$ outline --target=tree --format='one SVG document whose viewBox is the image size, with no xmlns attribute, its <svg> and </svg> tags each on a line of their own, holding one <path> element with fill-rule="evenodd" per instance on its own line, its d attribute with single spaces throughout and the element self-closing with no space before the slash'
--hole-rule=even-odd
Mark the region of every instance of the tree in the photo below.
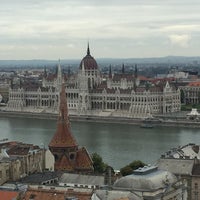
<svg viewBox="0 0 200 200">
<path fill-rule="evenodd" d="M 135 170 L 141 167 L 144 167 L 145 166 L 145 162 L 144 164 L 143 162 L 139 160 L 136 160 L 129 164 L 129 166 L 133 169 L 131 170 Z"/>
<path fill-rule="evenodd" d="M 120 169 L 120 172 L 122 176 L 126 176 L 127 175 L 132 174 L 133 170 L 130 166 L 128 166 L 128 165 Z"/>
<path fill-rule="evenodd" d="M 129 175 L 133 173 L 133 170 L 135 170 L 139 168 L 140 167 L 144 167 L 145 166 L 145 162 L 144 164 L 143 162 L 139 160 L 136 160 L 132 162 L 124 167 L 120 169 L 120 171 L 123 177 L 124 176 Z"/>
<path fill-rule="evenodd" d="M 107 164 L 104 163 L 101 156 L 99 154 L 95 153 L 93 153 L 92 156 L 92 158 L 94 170 L 95 173 L 104 173 L 106 169 L 107 165 Z"/>
</svg>

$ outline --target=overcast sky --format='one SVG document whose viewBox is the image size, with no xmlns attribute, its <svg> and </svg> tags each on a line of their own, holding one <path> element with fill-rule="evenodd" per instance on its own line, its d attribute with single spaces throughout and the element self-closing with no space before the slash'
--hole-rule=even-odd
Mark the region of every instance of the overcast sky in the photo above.
<svg viewBox="0 0 200 200">
<path fill-rule="evenodd" d="M 71 59 L 76 58 L 81 59 L 86 53 L 88 39 L 90 43 L 91 54 L 96 58 L 100 58 L 111 57 L 115 58 L 142 57 L 156 57 L 172 55 L 195 56 L 200 56 L 200 0 L 98 0 L 0 0 L 0 59 Z"/>
</svg>

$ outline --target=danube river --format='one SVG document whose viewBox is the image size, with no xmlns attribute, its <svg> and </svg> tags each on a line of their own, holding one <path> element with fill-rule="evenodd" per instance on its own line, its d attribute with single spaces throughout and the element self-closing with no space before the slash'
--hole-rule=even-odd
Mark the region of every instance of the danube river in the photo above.
<svg viewBox="0 0 200 200">
<path fill-rule="evenodd" d="M 136 159 L 139 159 L 148 164 L 153 164 L 160 156 L 162 154 L 171 148 L 190 143 L 194 143 L 199 144 L 200 138 L 200 129 L 179 128 L 165 127 L 157 127 L 150 129 L 145 129 L 133 125 L 87 122 L 72 122 L 71 124 L 72 132 L 80 146 L 85 146 L 88 150 L 90 154 L 96 152 L 101 155 L 104 161 L 116 169 L 120 168 Z M 21 141 L 47 147 L 56 129 L 56 121 L 52 120 L 31 119 L 13 118 L 0 118 L 0 140 L 7 138 L 10 140 L 14 140 Z"/>
</svg>

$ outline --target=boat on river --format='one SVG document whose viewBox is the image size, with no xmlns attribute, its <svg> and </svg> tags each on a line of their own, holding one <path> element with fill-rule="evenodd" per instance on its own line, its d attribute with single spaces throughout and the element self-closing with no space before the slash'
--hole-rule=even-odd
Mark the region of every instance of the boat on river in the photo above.
<svg viewBox="0 0 200 200">
<path fill-rule="evenodd" d="M 142 128 L 153 128 L 154 126 L 150 123 L 145 123 L 140 126 Z"/>
</svg>

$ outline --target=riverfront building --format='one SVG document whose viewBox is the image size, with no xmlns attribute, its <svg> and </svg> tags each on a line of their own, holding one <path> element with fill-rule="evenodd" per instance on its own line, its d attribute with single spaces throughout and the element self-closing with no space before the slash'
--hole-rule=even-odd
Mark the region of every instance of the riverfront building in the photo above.
<svg viewBox="0 0 200 200">
<path fill-rule="evenodd" d="M 180 111 L 180 90 L 166 82 L 161 81 L 156 83 L 148 81 L 148 79 L 142 81 L 138 73 L 137 65 L 133 74 L 126 73 L 124 64 L 122 67 L 122 72 L 118 74 L 113 74 L 110 65 L 109 73 L 107 76 L 103 76 L 95 59 L 91 55 L 89 45 L 88 46 L 86 56 L 81 60 L 80 65 L 76 74 L 68 74 L 66 81 L 66 91 L 68 102 L 69 113 L 76 115 L 84 115 L 113 116 L 141 118 L 150 117 L 155 114 L 162 114 Z M 45 70 L 41 85 L 36 87 L 28 87 L 29 83 L 19 88 L 10 88 L 9 95 L 8 110 L 17 111 L 46 112 L 55 112 L 58 110 L 59 100 L 59 93 L 62 81 L 64 78 L 62 74 L 60 63 L 59 63 L 56 75 L 48 74 L 46 70 Z"/>
</svg>

